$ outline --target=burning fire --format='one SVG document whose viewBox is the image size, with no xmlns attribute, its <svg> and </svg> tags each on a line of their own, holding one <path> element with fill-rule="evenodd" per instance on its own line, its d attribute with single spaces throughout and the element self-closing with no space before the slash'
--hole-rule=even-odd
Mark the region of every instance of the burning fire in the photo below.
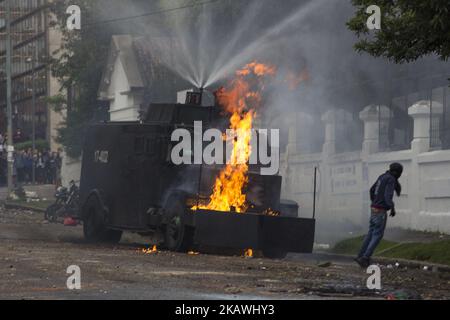
<svg viewBox="0 0 450 320">
<path fill-rule="evenodd" d="M 261 80 L 265 76 L 275 76 L 276 70 L 274 67 L 256 62 L 248 63 L 243 69 L 236 72 L 236 77 L 232 82 L 228 89 L 220 88 L 216 94 L 217 101 L 227 112 L 231 114 L 230 121 L 230 129 L 237 134 L 237 137 L 226 137 L 227 141 L 232 142 L 233 145 L 231 157 L 224 169 L 221 171 L 215 182 L 209 204 L 205 205 L 196 206 L 191 209 L 195 210 L 200 209 L 220 211 L 224 212 L 233 211 L 239 213 L 247 212 L 248 206 L 244 189 L 248 182 L 248 172 L 249 168 L 248 164 L 251 154 L 251 142 L 252 130 L 256 113 L 256 109 L 261 101 L 261 91 L 264 87 Z M 252 80 L 257 79 L 256 85 L 253 85 Z M 255 86 L 258 90 L 253 89 Z"/>
<path fill-rule="evenodd" d="M 275 67 L 266 65 L 255 61 L 248 64 L 242 69 L 237 71 L 236 74 L 238 76 L 247 76 L 251 74 L 252 73 L 257 76 L 260 77 L 267 75 L 272 75 L 272 76 L 276 74 L 276 70 Z"/>
<path fill-rule="evenodd" d="M 152 248 L 146 248 L 142 249 L 142 252 L 145 254 L 153 254 L 158 253 L 157 246 L 155 245 L 154 244 Z"/>
<path fill-rule="evenodd" d="M 251 249 L 247 249 L 246 251 L 245 249 L 244 256 L 247 258 L 252 258 L 253 256 L 253 250 Z"/>
<path fill-rule="evenodd" d="M 281 213 L 272 209 L 273 208 L 269 208 L 267 209 L 262 213 L 265 215 L 269 216 L 273 216 L 277 217 L 281 215 Z"/>
</svg>

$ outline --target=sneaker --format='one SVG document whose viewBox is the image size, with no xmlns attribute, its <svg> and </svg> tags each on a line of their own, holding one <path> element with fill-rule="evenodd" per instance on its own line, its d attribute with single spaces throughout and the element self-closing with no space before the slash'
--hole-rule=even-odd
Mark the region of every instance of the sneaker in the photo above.
<svg viewBox="0 0 450 320">
<path fill-rule="evenodd" d="M 358 257 L 354 259 L 355 263 L 356 261 L 360 267 L 365 269 L 366 268 L 370 265 L 370 259 L 366 257 Z"/>
</svg>

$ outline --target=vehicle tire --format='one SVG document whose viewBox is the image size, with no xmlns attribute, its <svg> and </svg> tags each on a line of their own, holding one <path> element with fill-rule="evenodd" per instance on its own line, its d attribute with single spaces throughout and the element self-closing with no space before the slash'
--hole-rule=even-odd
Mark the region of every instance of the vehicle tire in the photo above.
<svg viewBox="0 0 450 320">
<path fill-rule="evenodd" d="M 265 248 L 262 250 L 263 256 L 269 259 L 283 259 L 286 257 L 287 253 L 278 249 L 269 248 Z"/>
<path fill-rule="evenodd" d="M 122 235 L 122 231 L 108 229 L 105 224 L 104 219 L 105 214 L 104 210 L 101 206 L 99 200 L 95 196 L 91 196 L 88 200 L 86 204 L 84 209 L 83 220 L 83 231 L 85 239 L 89 242 L 95 243 L 99 242 L 108 243 L 118 243 L 120 240 Z"/>
<path fill-rule="evenodd" d="M 45 220 L 50 221 L 48 222 L 55 223 L 57 220 L 57 212 L 61 207 L 62 206 L 57 203 L 53 203 L 46 209 L 45 214 Z"/>
<path fill-rule="evenodd" d="M 105 235 L 103 242 L 112 244 L 116 244 L 120 242 L 123 232 L 119 230 L 117 230 L 107 229 Z"/>
<path fill-rule="evenodd" d="M 166 203 L 165 210 L 166 219 L 165 234 L 165 246 L 169 251 L 186 252 L 192 247 L 193 243 L 194 231 L 193 227 L 187 226 L 185 222 L 186 200 L 186 195 L 182 193 L 176 193 L 171 195 Z"/>
</svg>

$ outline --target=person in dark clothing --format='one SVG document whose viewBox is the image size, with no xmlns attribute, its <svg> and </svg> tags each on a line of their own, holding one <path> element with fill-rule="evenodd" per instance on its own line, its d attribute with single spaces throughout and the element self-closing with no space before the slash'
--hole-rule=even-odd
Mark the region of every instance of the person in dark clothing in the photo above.
<svg viewBox="0 0 450 320">
<path fill-rule="evenodd" d="M 55 182 L 56 186 L 61 186 L 61 175 L 62 163 L 62 159 L 60 150 L 58 150 L 56 154 L 56 169 Z"/>
<path fill-rule="evenodd" d="M 24 168 L 24 182 L 27 183 L 31 183 L 32 181 L 32 175 L 33 161 L 32 154 L 31 150 L 26 151 L 28 152 L 24 152 L 23 158 Z"/>
<path fill-rule="evenodd" d="M 7 165 L 6 152 L 0 152 L 0 186 L 3 186 L 7 184 Z"/>
<path fill-rule="evenodd" d="M 383 237 L 387 221 L 387 212 L 390 211 L 390 217 L 396 217 L 395 205 L 393 201 L 394 191 L 399 197 L 401 193 L 401 186 L 398 180 L 401 176 L 403 172 L 403 166 L 398 163 L 392 163 L 390 167 L 389 171 L 380 176 L 370 190 L 371 206 L 371 213 L 369 231 L 364 240 L 363 244 L 357 257 L 355 260 L 361 267 L 366 268 L 370 265 L 371 261 L 370 260 L 376 248 L 379 244 Z"/>
<path fill-rule="evenodd" d="M 36 179 L 39 184 L 44 184 L 45 182 L 45 162 L 43 156 L 41 152 L 40 151 L 37 155 L 36 162 L 35 160 Z"/>
<path fill-rule="evenodd" d="M 50 152 L 48 151 L 44 151 L 43 156 L 45 175 L 45 184 L 50 184 Z"/>
<path fill-rule="evenodd" d="M 17 182 L 19 183 L 23 183 L 24 181 L 25 172 L 24 157 L 24 152 L 22 151 L 18 151 L 20 152 L 15 153 L 14 157 L 14 161 L 17 172 Z"/>
<path fill-rule="evenodd" d="M 57 164 L 57 159 L 55 151 L 50 154 L 48 165 L 49 165 L 48 172 L 48 183 L 51 184 L 57 184 L 55 183 Z"/>
</svg>

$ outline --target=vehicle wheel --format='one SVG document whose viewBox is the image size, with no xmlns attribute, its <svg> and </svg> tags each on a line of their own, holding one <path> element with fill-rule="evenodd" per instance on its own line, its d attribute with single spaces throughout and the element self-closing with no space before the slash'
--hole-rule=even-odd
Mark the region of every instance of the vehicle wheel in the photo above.
<svg viewBox="0 0 450 320">
<path fill-rule="evenodd" d="M 186 196 L 180 193 L 175 194 L 170 196 L 167 202 L 165 209 L 166 219 L 167 223 L 165 229 L 165 245 L 169 251 L 186 252 L 193 246 L 193 240 L 194 232 L 193 228 L 185 224 L 185 214 L 186 206 L 185 204 Z"/>
<path fill-rule="evenodd" d="M 264 248 L 262 251 L 264 257 L 271 259 L 283 259 L 286 257 L 287 253 L 278 249 L 268 248 Z"/>
<path fill-rule="evenodd" d="M 116 244 L 120 242 L 123 232 L 119 230 L 117 230 L 107 229 L 105 235 L 103 242 L 114 244 Z"/>
<path fill-rule="evenodd" d="M 83 231 L 85 239 L 89 242 L 95 242 L 118 243 L 120 240 L 122 235 L 122 231 L 108 229 L 104 222 L 104 211 L 96 197 L 90 197 L 87 202 L 85 208 L 83 223 Z"/>
<path fill-rule="evenodd" d="M 54 203 L 47 208 L 45 212 L 45 220 L 50 221 L 48 222 L 55 223 L 57 220 L 57 212 L 61 207 L 59 204 L 55 203 Z"/>
</svg>

